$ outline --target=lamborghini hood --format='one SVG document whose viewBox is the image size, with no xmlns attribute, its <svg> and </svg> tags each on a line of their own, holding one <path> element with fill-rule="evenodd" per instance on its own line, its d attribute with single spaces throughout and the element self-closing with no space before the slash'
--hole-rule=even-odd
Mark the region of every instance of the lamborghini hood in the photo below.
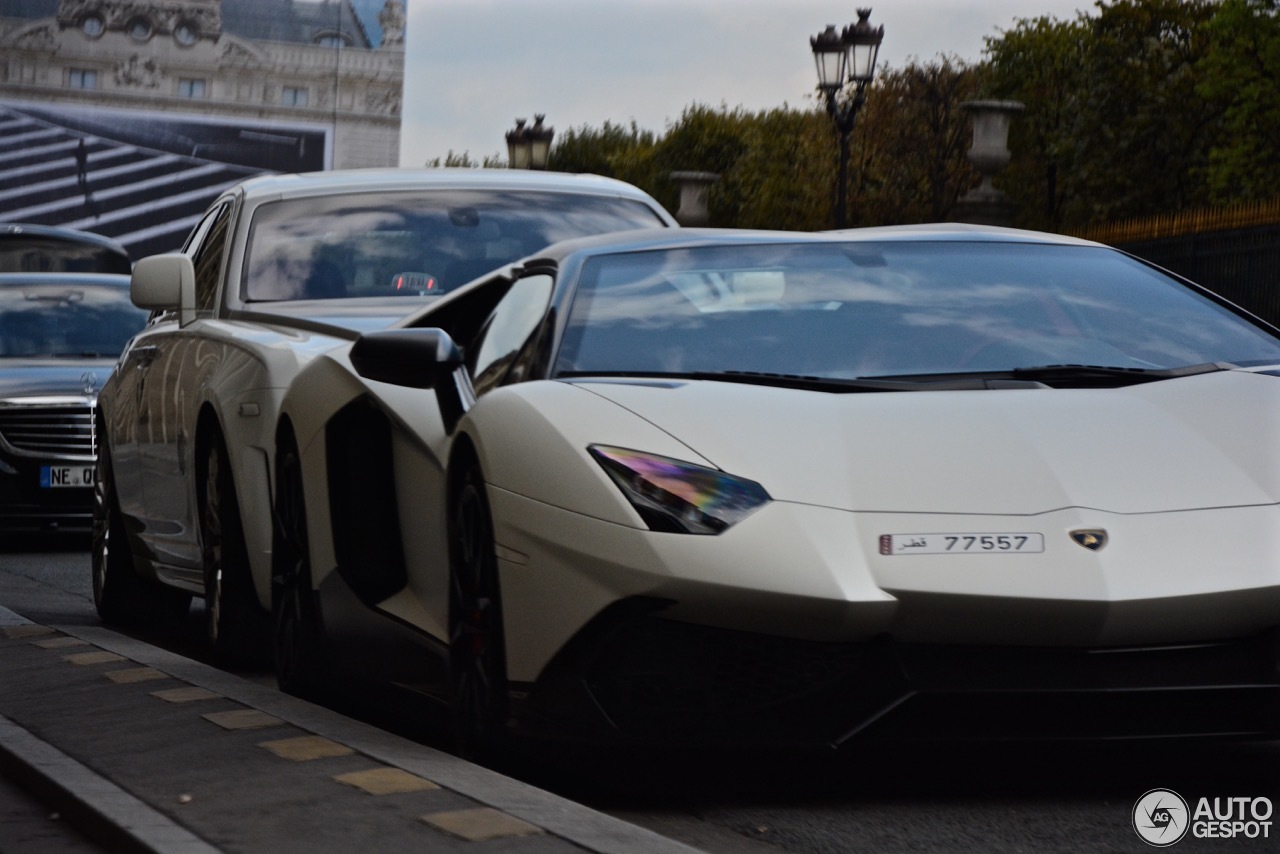
<svg viewBox="0 0 1280 854">
<path fill-rule="evenodd" d="M 1070 507 L 1134 514 L 1280 503 L 1280 378 L 1241 371 L 1225 371 L 1116 388 L 1094 389 L 1027 388 L 995 390 L 828 393 L 748 384 L 700 381 L 661 383 L 578 381 L 577 385 L 616 403 L 668 433 L 724 471 L 758 481 L 774 499 L 870 512 L 1032 515 Z"/>
</svg>

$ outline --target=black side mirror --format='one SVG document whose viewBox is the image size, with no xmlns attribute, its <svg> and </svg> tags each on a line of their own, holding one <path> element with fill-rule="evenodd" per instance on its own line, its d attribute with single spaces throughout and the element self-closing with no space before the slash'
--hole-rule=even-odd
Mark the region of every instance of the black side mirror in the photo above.
<svg viewBox="0 0 1280 854">
<path fill-rule="evenodd" d="M 440 377 L 447 376 L 463 364 L 463 355 L 451 337 L 440 328 L 382 330 L 363 334 L 357 339 L 350 352 L 350 360 L 357 373 L 367 379 L 412 388 L 433 388 Z"/>
<path fill-rule="evenodd" d="M 474 401 L 474 393 L 465 372 L 458 370 L 465 364 L 462 351 L 447 333 L 437 328 L 378 330 L 361 335 L 352 347 L 349 359 L 359 375 L 367 379 L 417 389 L 434 389 L 445 428 L 451 434 L 461 417 Z"/>
</svg>

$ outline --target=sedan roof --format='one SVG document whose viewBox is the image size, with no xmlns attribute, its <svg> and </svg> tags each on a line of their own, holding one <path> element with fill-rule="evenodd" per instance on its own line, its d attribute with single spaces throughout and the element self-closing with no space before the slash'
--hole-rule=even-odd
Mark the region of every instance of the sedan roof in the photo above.
<svg viewBox="0 0 1280 854">
<path fill-rule="evenodd" d="M 258 176 L 244 181 L 239 188 L 251 202 L 266 196 L 294 197 L 352 192 L 441 188 L 574 192 L 640 199 L 653 202 L 648 194 L 625 182 L 596 175 L 574 174 L 511 169 L 436 168 L 428 169 L 370 168 Z"/>
</svg>

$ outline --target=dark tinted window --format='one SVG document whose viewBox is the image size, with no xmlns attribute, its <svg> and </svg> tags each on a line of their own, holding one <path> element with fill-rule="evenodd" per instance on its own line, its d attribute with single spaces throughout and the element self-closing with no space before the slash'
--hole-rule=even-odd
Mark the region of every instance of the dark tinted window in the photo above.
<svg viewBox="0 0 1280 854">
<path fill-rule="evenodd" d="M 316 299 L 400 295 L 417 297 L 447 291 L 560 240 L 606 232 L 663 226 L 663 222 L 649 206 L 633 200 L 554 192 L 445 190 L 346 195 L 282 201 L 261 206 L 254 215 L 242 289 L 247 301 Z"/>
<path fill-rule="evenodd" d="M 210 312 L 215 309 L 221 280 L 222 266 L 231 207 L 230 203 L 225 203 L 206 215 L 206 220 L 197 226 L 196 238 L 190 249 L 194 266 L 196 307 L 199 312 Z"/>
<path fill-rule="evenodd" d="M 118 356 L 128 339 L 144 327 L 148 314 L 130 303 L 128 281 L 122 278 L 118 287 L 84 283 L 14 284 L 0 282 L 0 358 Z"/>
<path fill-rule="evenodd" d="M 476 393 L 481 394 L 501 383 L 511 369 L 523 347 L 545 317 L 554 282 L 550 275 L 536 274 L 517 280 L 488 318 L 480 333 L 467 350 Z"/>
<path fill-rule="evenodd" d="M 41 235 L 7 232 L 0 235 L 0 273 L 64 273 L 69 272 L 130 274 L 131 264 L 128 254 L 117 248 L 92 242 L 84 242 Z"/>
</svg>

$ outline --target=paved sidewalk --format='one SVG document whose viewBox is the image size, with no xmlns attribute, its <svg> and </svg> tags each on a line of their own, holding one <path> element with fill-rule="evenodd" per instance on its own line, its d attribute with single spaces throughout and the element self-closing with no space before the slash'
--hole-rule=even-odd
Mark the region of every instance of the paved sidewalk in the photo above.
<svg viewBox="0 0 1280 854">
<path fill-rule="evenodd" d="M 318 852 L 362 850 L 504 852 L 614 852 L 632 854 L 691 852 L 695 849 L 447 754 L 97 626 L 38 626 L 0 606 L 0 773 L 42 799 L 104 850 L 193 853 L 225 851 Z"/>
</svg>

